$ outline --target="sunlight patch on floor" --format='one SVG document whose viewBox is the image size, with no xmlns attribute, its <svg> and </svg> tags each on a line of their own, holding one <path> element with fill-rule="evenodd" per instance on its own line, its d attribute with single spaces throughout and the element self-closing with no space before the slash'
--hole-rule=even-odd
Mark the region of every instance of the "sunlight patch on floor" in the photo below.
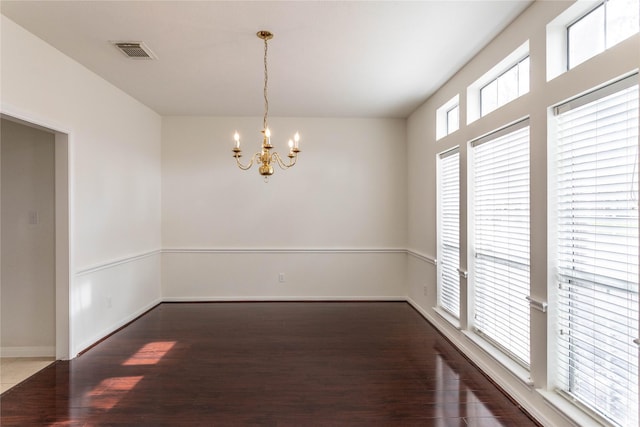
<svg viewBox="0 0 640 427">
<path fill-rule="evenodd" d="M 141 348 L 132 356 L 123 363 L 124 366 L 137 365 L 148 365 L 157 364 L 173 347 L 177 343 L 174 341 L 168 341 L 166 342 L 154 342 L 146 344 Z"/>
<path fill-rule="evenodd" d="M 143 377 L 144 376 L 128 376 L 126 377 L 119 377 L 107 378 L 102 381 L 87 394 L 91 401 L 91 407 L 108 410 L 113 408 L 124 396 L 128 392 L 134 388 Z"/>
</svg>

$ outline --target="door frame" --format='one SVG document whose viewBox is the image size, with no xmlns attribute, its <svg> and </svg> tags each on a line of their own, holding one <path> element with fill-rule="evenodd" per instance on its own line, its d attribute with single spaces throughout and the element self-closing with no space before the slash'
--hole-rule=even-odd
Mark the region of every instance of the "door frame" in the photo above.
<svg viewBox="0 0 640 427">
<path fill-rule="evenodd" d="M 0 110 L 0 118 L 1 118 L 54 134 L 54 159 L 55 243 L 55 360 L 69 360 L 72 354 L 71 317 L 71 311 L 72 261 L 73 228 L 72 215 L 73 198 L 72 185 L 72 161 L 70 145 L 70 133 L 58 125 L 26 113 L 11 109 L 4 105 Z"/>
</svg>

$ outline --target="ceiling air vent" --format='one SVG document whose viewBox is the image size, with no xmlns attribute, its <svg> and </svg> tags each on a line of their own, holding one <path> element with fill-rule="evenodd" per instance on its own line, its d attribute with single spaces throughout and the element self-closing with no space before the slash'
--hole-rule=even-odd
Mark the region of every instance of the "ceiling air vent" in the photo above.
<svg viewBox="0 0 640 427">
<path fill-rule="evenodd" d="M 153 52 L 142 42 L 112 42 L 124 55 L 131 59 L 155 59 L 157 58 Z"/>
</svg>

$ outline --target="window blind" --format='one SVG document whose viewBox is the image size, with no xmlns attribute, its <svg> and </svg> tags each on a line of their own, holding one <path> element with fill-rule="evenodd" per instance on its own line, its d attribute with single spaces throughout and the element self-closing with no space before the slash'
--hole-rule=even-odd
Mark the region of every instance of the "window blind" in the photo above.
<svg viewBox="0 0 640 427">
<path fill-rule="evenodd" d="M 473 281 L 475 300 L 474 329 L 496 345 L 515 360 L 528 367 L 529 361 L 529 305 L 526 298 L 529 294 L 529 123 L 525 120 L 472 143 L 474 160 L 473 173 L 474 182 L 473 199 L 474 228 L 473 235 L 474 254 Z"/>
<path fill-rule="evenodd" d="M 638 334 L 638 88 L 636 75 L 556 109 L 557 130 L 556 177 L 558 314 L 558 365 L 557 382 L 560 389 L 585 406 L 618 426 L 638 425 L 638 346 L 634 342 Z"/>
<path fill-rule="evenodd" d="M 457 148 L 440 155 L 439 164 L 439 248 L 438 253 L 439 281 L 438 305 L 457 318 L 459 318 L 460 294 L 459 275 L 457 271 L 459 264 L 459 163 L 460 156 Z"/>
</svg>

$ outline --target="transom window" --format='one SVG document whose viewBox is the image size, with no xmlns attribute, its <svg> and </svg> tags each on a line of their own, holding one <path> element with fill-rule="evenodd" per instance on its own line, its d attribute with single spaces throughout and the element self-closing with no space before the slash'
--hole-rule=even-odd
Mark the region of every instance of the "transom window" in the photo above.
<svg viewBox="0 0 640 427">
<path fill-rule="evenodd" d="M 454 132 L 459 129 L 459 105 L 457 104 L 447 111 L 446 116 L 447 130 L 447 134 Z"/>
<path fill-rule="evenodd" d="M 572 68 L 640 31 L 640 0 L 605 0 L 594 8 L 567 27 L 568 55 L 568 69 Z"/>
<path fill-rule="evenodd" d="M 456 95 L 436 110 L 436 139 L 442 138 L 458 130 L 459 128 L 459 118 L 460 114 L 459 103 L 459 95 Z"/>
<path fill-rule="evenodd" d="M 524 94 L 529 92 L 530 66 L 529 56 L 521 60 L 495 79 L 490 82 L 480 89 L 481 116 L 485 115 L 515 99 Z"/>
</svg>

